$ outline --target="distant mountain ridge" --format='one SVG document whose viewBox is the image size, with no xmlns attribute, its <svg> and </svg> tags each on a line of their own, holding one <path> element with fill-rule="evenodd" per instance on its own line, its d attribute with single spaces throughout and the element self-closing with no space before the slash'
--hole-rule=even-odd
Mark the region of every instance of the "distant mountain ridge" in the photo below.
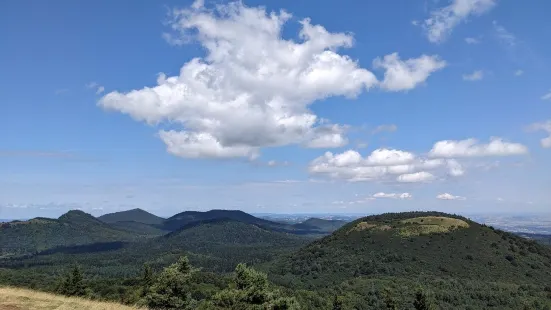
<svg viewBox="0 0 551 310">
<path fill-rule="evenodd" d="M 310 218 L 305 221 L 300 223 L 295 224 L 292 226 L 298 229 L 303 229 L 318 230 L 324 232 L 332 232 L 338 229 L 347 223 L 347 221 L 339 220 L 335 220 L 316 218 Z"/>
<path fill-rule="evenodd" d="M 177 230 L 193 222 L 199 222 L 207 220 L 226 219 L 230 219 L 240 221 L 245 223 L 261 225 L 268 227 L 282 229 L 288 226 L 288 225 L 261 219 L 239 210 L 223 210 L 215 209 L 208 211 L 185 211 L 177 214 L 165 220 L 162 225 L 164 229 L 172 231 Z"/>
<path fill-rule="evenodd" d="M 98 217 L 99 220 L 106 223 L 127 222 L 134 222 L 146 224 L 151 225 L 157 225 L 162 224 L 165 219 L 157 216 L 153 214 L 139 208 L 134 209 L 106 214 Z"/>
</svg>

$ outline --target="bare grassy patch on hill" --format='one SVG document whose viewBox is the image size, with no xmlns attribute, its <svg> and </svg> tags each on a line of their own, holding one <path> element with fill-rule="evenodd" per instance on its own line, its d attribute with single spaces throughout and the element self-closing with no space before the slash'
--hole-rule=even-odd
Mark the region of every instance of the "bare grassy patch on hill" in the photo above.
<svg viewBox="0 0 551 310">
<path fill-rule="evenodd" d="M 365 222 L 360 222 L 352 228 L 349 232 L 356 231 L 361 231 L 371 229 L 378 226 L 375 224 L 373 224 Z"/>
<path fill-rule="evenodd" d="M 0 310 L 71 310 L 75 309 L 92 310 L 123 310 L 140 309 L 113 303 L 101 302 L 78 298 L 67 297 L 50 294 L 42 292 L 16 288 L 0 287 Z"/>
<path fill-rule="evenodd" d="M 407 224 L 400 228 L 400 235 L 405 237 L 423 235 L 437 233 L 446 233 L 457 229 L 464 228 L 468 228 L 469 224 L 462 220 L 453 218 L 445 217 L 430 216 L 426 217 L 420 217 L 403 220 L 401 224 Z"/>
</svg>

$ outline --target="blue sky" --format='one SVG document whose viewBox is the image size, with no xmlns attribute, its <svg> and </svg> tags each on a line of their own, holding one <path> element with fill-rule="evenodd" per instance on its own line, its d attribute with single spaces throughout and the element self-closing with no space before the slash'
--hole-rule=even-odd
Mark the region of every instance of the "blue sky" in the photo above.
<svg viewBox="0 0 551 310">
<path fill-rule="evenodd" d="M 547 18 L 551 3 L 540 1 L 527 5 L 514 1 L 483 0 L 371 1 L 322 1 L 313 6 L 308 1 L 246 2 L 208 1 L 100 1 L 87 2 L 63 1 L 5 1 L 0 4 L 0 108 L 0 218 L 26 218 L 36 216 L 55 216 L 78 207 L 94 215 L 138 207 L 166 216 L 185 210 L 229 208 L 251 212 L 364 213 L 426 209 L 465 213 L 549 213 L 551 198 L 551 83 L 548 79 L 551 23 Z"/>
</svg>

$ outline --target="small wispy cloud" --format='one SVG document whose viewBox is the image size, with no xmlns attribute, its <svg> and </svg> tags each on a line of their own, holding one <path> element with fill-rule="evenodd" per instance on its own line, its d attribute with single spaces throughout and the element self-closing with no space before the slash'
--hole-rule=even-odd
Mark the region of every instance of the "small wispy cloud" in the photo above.
<svg viewBox="0 0 551 310">
<path fill-rule="evenodd" d="M 498 39 L 505 44 L 512 47 L 516 45 L 517 43 L 517 39 L 515 35 L 507 30 L 507 29 L 494 20 L 493 23 L 494 30 Z"/>
<path fill-rule="evenodd" d="M 524 74 L 524 71 L 519 69 L 520 70 L 515 71 L 515 76 L 520 76 Z"/>
<path fill-rule="evenodd" d="M 58 89 L 54 91 L 56 92 L 53 92 L 57 95 L 60 95 L 65 94 L 69 92 L 69 89 L 64 88 L 62 89 Z"/>
<path fill-rule="evenodd" d="M 423 22 L 423 27 L 426 31 L 429 41 L 433 43 L 441 43 L 450 35 L 453 29 L 463 22 L 468 21 L 471 17 L 481 15 L 489 11 L 496 5 L 497 1 L 495 0 L 471 0 L 467 1 L 461 0 L 455 0 L 451 1 L 447 1 L 448 5 L 430 12 L 430 17 Z"/>
<path fill-rule="evenodd" d="M 86 83 L 86 87 L 95 91 L 95 93 L 99 95 L 100 94 L 104 92 L 105 90 L 104 86 L 100 85 L 96 82 L 91 82 L 87 84 Z"/>
<path fill-rule="evenodd" d="M 541 97 L 542 100 L 551 100 L 551 89 L 549 92 Z"/>
<path fill-rule="evenodd" d="M 477 81 L 482 80 L 484 76 L 484 72 L 481 70 L 477 70 L 470 74 L 465 74 L 462 76 L 463 80 L 468 81 Z"/>
<path fill-rule="evenodd" d="M 413 196 L 409 193 L 388 193 L 380 192 L 375 194 L 371 197 L 376 198 L 382 198 L 401 199 L 411 199 Z"/>
<path fill-rule="evenodd" d="M 466 197 L 458 196 L 453 195 L 448 193 L 444 193 L 436 196 L 437 199 L 444 200 L 466 200 Z"/>
<path fill-rule="evenodd" d="M 373 129 L 371 133 L 374 134 L 382 132 L 393 132 L 397 131 L 398 127 L 396 125 L 392 124 L 383 124 L 385 125 L 380 125 Z"/>
<path fill-rule="evenodd" d="M 266 161 L 266 165 L 270 167 L 285 166 L 289 166 L 289 162 L 287 161 L 281 161 L 271 160 L 267 162 Z"/>
<path fill-rule="evenodd" d="M 54 158 L 70 158 L 74 157 L 74 154 L 70 152 L 60 151 L 26 151 L 6 150 L 0 150 L 0 157 L 31 157 Z"/>
<path fill-rule="evenodd" d="M 479 44 L 480 42 L 480 40 L 476 38 L 471 37 L 467 37 L 466 39 L 465 37 L 465 42 L 468 44 Z"/>
</svg>

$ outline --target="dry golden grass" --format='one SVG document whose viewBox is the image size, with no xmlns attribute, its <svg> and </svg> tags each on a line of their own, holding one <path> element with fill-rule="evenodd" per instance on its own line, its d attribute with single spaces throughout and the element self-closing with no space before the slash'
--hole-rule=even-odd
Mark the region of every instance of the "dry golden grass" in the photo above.
<svg viewBox="0 0 551 310">
<path fill-rule="evenodd" d="M 140 309 L 113 303 L 93 301 L 81 298 L 67 297 L 41 292 L 18 288 L 0 287 L 0 310 L 72 310 L 76 309 L 91 310 L 123 310 Z"/>
<path fill-rule="evenodd" d="M 431 216 L 427 217 L 420 217 L 408 219 L 402 221 L 403 224 L 415 224 L 400 228 L 400 235 L 405 237 L 430 234 L 437 233 L 446 233 L 456 229 L 464 228 L 468 228 L 469 224 L 463 220 L 452 218 L 446 217 L 441 217 Z"/>
</svg>

